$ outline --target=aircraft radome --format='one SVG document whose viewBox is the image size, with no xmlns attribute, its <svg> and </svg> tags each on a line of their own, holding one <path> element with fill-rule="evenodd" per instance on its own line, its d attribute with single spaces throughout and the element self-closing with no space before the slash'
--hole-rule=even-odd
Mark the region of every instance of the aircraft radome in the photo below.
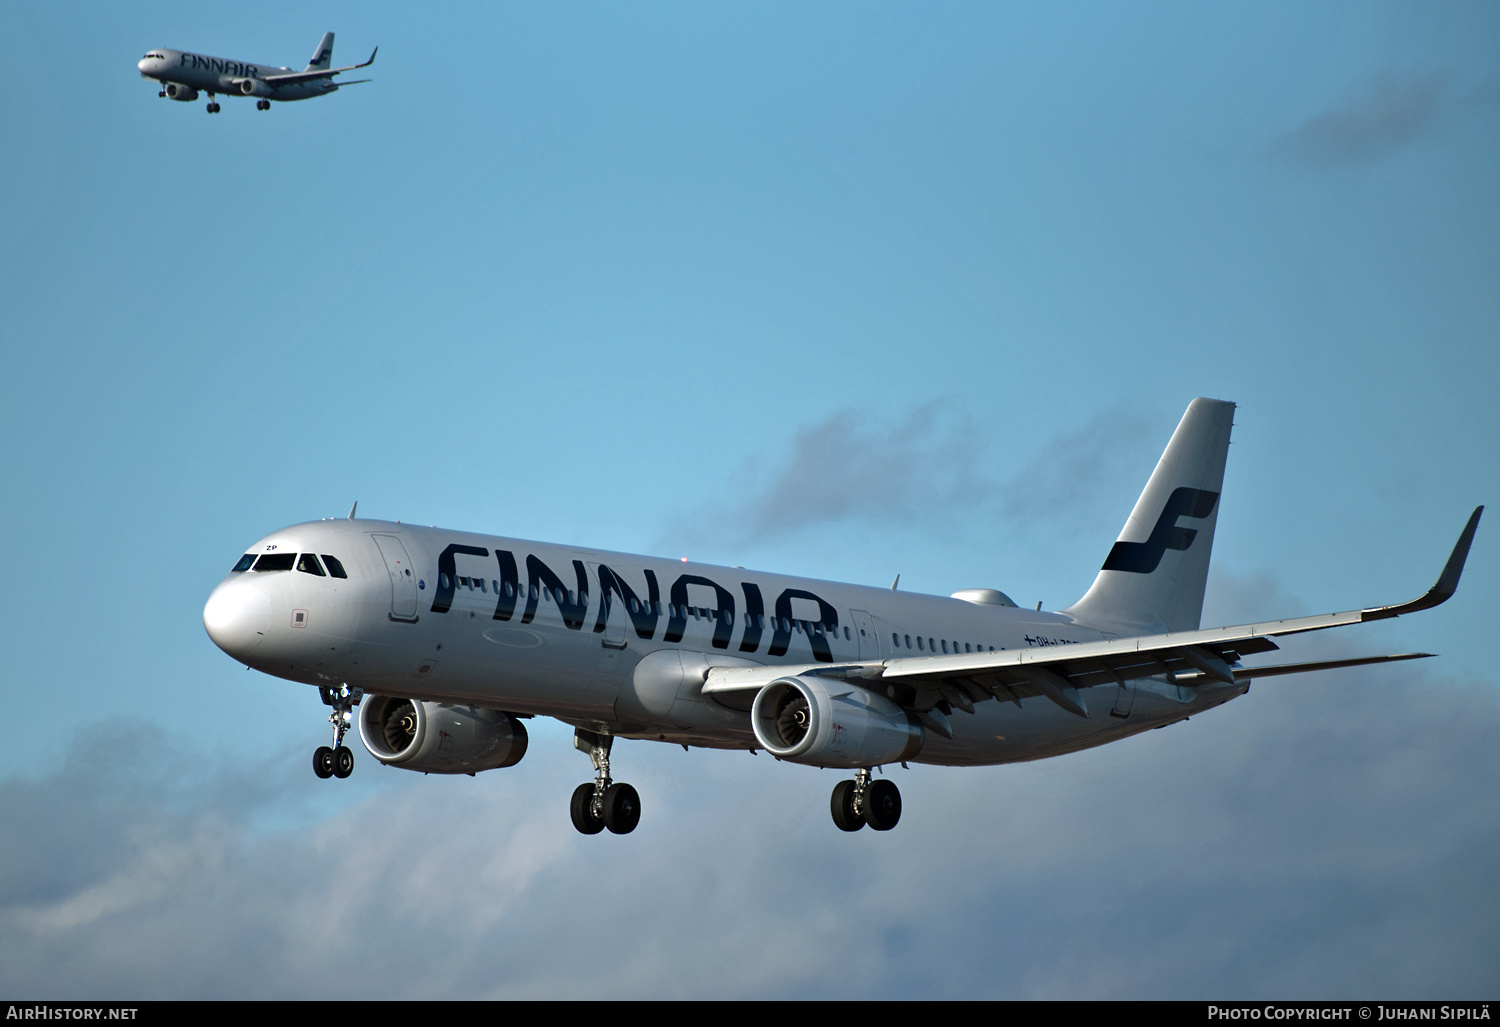
<svg viewBox="0 0 1500 1027">
<path fill-rule="evenodd" d="M 344 86 L 372 81 L 368 79 L 334 83 L 333 77 L 344 72 L 368 66 L 374 62 L 378 46 L 366 62 L 340 68 L 330 68 L 335 33 L 329 32 L 324 35 L 306 68 L 299 72 L 284 66 L 275 66 L 211 57 L 188 52 L 163 48 L 151 50 L 140 59 L 138 67 L 142 77 L 159 81 L 163 85 L 158 96 L 184 102 L 196 101 L 200 91 L 208 95 L 207 112 L 218 113 L 221 105 L 215 99 L 216 93 L 257 97 L 257 110 L 269 110 L 271 101 L 295 101 L 329 94 Z"/>
<path fill-rule="evenodd" d="M 636 789 L 611 779 L 611 746 L 616 738 L 767 752 L 781 760 L 854 772 L 832 789 L 832 817 L 841 830 L 895 827 L 902 807 L 896 784 L 871 772 L 891 764 L 986 765 L 1040 759 L 1103 744 L 1195 715 L 1246 693 L 1253 678 L 1420 658 L 1414 653 L 1246 668 L 1241 658 L 1275 651 L 1280 636 L 1399 616 L 1438 605 L 1454 594 L 1483 508 L 1474 509 L 1433 589 L 1409 603 L 1219 628 L 1199 625 L 1235 404 L 1202 398 L 1192 401 L 1088 592 L 1059 613 L 1019 608 L 1000 590 L 973 587 L 942 597 L 365 519 L 332 519 L 286 527 L 251 545 L 207 600 L 203 622 L 214 643 L 237 660 L 264 673 L 316 686 L 332 711 L 333 745 L 317 748 L 313 767 L 320 777 L 349 775 L 355 757 L 341 742 L 356 717 L 365 748 L 383 764 L 426 773 L 469 773 L 512 766 L 527 752 L 526 719 L 542 715 L 569 723 L 596 773 L 573 793 L 570 813 L 579 832 L 630 832 L 641 815 Z"/>
</svg>

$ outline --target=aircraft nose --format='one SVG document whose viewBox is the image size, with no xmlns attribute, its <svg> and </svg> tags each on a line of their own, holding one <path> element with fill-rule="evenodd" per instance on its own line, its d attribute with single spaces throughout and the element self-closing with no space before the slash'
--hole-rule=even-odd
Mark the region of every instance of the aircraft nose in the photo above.
<svg viewBox="0 0 1500 1027">
<path fill-rule="evenodd" d="M 150 69 L 150 58 L 143 58 L 138 63 L 138 69 L 142 74 L 147 73 Z"/>
<path fill-rule="evenodd" d="M 204 627 L 211 639 L 221 650 L 239 659 L 259 645 L 269 630 L 272 601 L 267 594 L 243 576 L 221 583 L 210 596 L 203 612 Z"/>
</svg>

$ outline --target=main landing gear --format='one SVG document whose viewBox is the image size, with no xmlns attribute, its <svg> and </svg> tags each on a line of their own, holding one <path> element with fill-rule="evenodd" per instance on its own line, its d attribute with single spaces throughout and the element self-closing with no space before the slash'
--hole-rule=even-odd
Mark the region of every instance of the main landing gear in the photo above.
<svg viewBox="0 0 1500 1027">
<path fill-rule="evenodd" d="M 207 113 L 215 114 L 220 112 L 221 108 L 220 104 L 214 99 L 214 93 L 208 93 L 209 101 L 206 106 Z"/>
<path fill-rule="evenodd" d="M 343 684 L 337 689 L 324 687 L 319 689 L 323 702 L 335 711 L 328 716 L 333 730 L 333 746 L 320 746 L 315 751 L 313 759 L 313 770 L 319 778 L 326 779 L 330 777 L 347 778 L 352 773 L 354 762 L 353 751 L 341 743 L 352 722 L 352 709 L 358 705 L 363 695 L 362 690 Z"/>
<path fill-rule="evenodd" d="M 269 110 L 271 105 L 269 100 L 265 99 L 261 99 L 257 101 L 257 110 L 263 110 L 261 111 Z"/>
<path fill-rule="evenodd" d="M 589 754 L 596 771 L 594 782 L 581 784 L 573 793 L 570 805 L 571 818 L 576 830 L 587 835 L 597 834 L 606 827 L 614 834 L 627 834 L 634 830 L 640 818 L 640 802 L 636 790 L 627 783 L 612 783 L 609 773 L 609 758 L 613 736 L 575 729 L 575 747 Z"/>
<path fill-rule="evenodd" d="M 833 790 L 831 798 L 831 811 L 834 822 L 842 830 L 848 832 L 857 831 L 867 824 L 874 830 L 885 831 L 895 827 L 901 816 L 901 799 L 897 786 L 888 779 L 871 780 L 869 767 L 858 771 L 854 780 L 841 781 Z"/>
</svg>

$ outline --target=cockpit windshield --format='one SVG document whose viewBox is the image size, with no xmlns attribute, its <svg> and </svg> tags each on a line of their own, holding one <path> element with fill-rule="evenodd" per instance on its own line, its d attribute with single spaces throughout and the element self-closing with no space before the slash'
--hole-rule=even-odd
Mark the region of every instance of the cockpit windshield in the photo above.
<svg viewBox="0 0 1500 1027">
<path fill-rule="evenodd" d="M 317 554 L 305 553 L 300 555 L 293 553 L 245 553 L 233 567 L 230 573 L 239 573 L 251 570 L 258 572 L 282 571 L 295 569 L 316 576 L 325 576 L 323 566 L 327 568 L 326 576 L 348 579 L 347 574 L 341 562 L 331 555 L 323 554 L 320 562 Z"/>
</svg>

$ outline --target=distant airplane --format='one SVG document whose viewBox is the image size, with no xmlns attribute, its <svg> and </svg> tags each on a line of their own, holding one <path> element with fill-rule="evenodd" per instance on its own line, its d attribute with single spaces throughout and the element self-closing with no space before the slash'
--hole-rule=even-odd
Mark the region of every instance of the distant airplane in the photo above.
<svg viewBox="0 0 1500 1027">
<path fill-rule="evenodd" d="M 327 32 L 323 37 L 306 69 L 298 73 L 287 67 L 276 67 L 211 57 L 167 48 L 149 51 L 137 64 L 142 77 L 163 82 L 159 96 L 189 103 L 197 98 L 200 90 L 208 94 L 207 112 L 218 113 L 221 105 L 214 99 L 216 93 L 257 97 L 257 110 L 269 110 L 271 101 L 291 101 L 326 95 L 343 86 L 371 81 L 367 79 L 333 83 L 333 77 L 346 71 L 366 67 L 374 62 L 378 46 L 365 63 L 335 69 L 330 68 L 335 33 Z"/>
<path fill-rule="evenodd" d="M 358 729 L 367 751 L 384 764 L 425 773 L 472 773 L 515 765 L 527 751 L 526 718 L 547 715 L 575 727 L 574 745 L 591 757 L 596 776 L 573 792 L 570 815 L 580 833 L 628 833 L 638 822 L 641 801 L 633 786 L 612 781 L 609 760 L 615 737 L 767 753 L 782 761 L 855 771 L 832 790 L 831 813 L 838 828 L 889 830 L 902 814 L 897 785 L 871 772 L 890 764 L 987 765 L 1033 760 L 1089 748 L 1182 720 L 1245 694 L 1252 679 L 1426 657 L 1419 652 L 1244 668 L 1241 657 L 1275 651 L 1275 637 L 1404 615 L 1438 605 L 1454 595 L 1483 507 L 1474 509 L 1433 589 L 1408 603 L 1220 628 L 1199 627 L 1235 404 L 1202 398 L 1192 401 L 1087 594 L 1060 613 L 1023 609 L 994 588 L 964 589 L 947 598 L 518 540 L 348 517 L 286 527 L 252 545 L 208 598 L 203 621 L 214 644 L 249 668 L 317 687 L 332 712 L 333 742 L 313 755 L 317 776 L 348 777 L 355 757 L 342 742 L 359 705 Z"/>
</svg>

